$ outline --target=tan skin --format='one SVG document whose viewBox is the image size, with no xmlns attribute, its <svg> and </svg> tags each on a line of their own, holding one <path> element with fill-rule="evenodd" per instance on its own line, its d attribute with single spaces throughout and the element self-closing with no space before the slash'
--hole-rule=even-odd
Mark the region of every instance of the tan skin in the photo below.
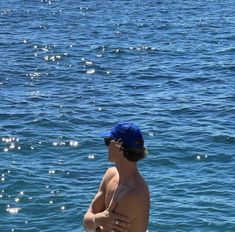
<svg viewBox="0 0 235 232">
<path fill-rule="evenodd" d="M 120 232 L 124 231 L 133 232 L 146 232 L 148 224 L 149 216 L 150 200 L 148 187 L 138 170 L 136 162 L 129 162 L 123 155 L 123 151 L 120 143 L 113 140 L 110 143 L 108 148 L 109 152 L 109 161 L 114 162 L 116 167 L 109 168 L 104 175 L 98 191 L 84 217 L 83 223 L 84 227 L 87 232 L 95 231 L 106 232 Z"/>
</svg>

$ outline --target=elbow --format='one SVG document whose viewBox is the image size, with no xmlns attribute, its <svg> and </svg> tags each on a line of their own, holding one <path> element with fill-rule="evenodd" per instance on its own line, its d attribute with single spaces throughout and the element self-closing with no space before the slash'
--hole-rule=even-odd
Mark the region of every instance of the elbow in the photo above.
<svg viewBox="0 0 235 232">
<path fill-rule="evenodd" d="M 89 225 L 86 215 L 85 215 L 83 219 L 83 228 L 84 228 L 86 232 L 92 232 L 89 227 L 88 225 Z"/>
<path fill-rule="evenodd" d="M 86 214 L 83 219 L 83 226 L 85 231 L 88 232 L 95 232 L 96 230 L 92 227 L 91 222 L 89 215 Z"/>
</svg>

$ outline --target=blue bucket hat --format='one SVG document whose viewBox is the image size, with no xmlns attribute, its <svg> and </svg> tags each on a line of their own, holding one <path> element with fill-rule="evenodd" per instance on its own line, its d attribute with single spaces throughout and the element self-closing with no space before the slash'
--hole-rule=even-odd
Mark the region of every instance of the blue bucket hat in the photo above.
<svg viewBox="0 0 235 232">
<path fill-rule="evenodd" d="M 104 132 L 100 133 L 100 136 L 103 137 L 110 137 L 114 139 L 115 140 L 121 140 L 123 144 L 124 147 L 133 148 L 143 148 L 144 146 L 144 140 L 141 131 L 138 126 L 133 123 L 129 122 L 120 122 L 114 126 L 111 131 Z"/>
</svg>

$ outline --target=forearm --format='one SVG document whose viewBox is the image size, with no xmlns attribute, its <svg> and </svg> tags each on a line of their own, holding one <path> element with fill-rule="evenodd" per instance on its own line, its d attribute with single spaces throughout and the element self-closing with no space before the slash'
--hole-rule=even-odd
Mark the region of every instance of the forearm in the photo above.
<svg viewBox="0 0 235 232">
<path fill-rule="evenodd" d="M 85 214 L 83 221 L 83 223 L 84 229 L 88 232 L 95 232 L 98 227 L 99 229 L 99 226 L 96 219 L 96 214 L 93 213 L 89 211 Z"/>
</svg>

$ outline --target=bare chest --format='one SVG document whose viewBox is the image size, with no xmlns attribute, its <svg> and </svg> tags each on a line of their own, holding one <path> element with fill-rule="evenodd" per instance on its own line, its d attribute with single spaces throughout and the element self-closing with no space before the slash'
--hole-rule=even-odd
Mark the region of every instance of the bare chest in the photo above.
<svg viewBox="0 0 235 232">
<path fill-rule="evenodd" d="M 115 179 L 109 183 L 106 188 L 105 203 L 105 207 L 108 208 L 112 202 L 118 203 L 120 198 L 123 196 L 128 189 L 128 187 L 123 185 L 119 185 L 117 179 Z"/>
</svg>

